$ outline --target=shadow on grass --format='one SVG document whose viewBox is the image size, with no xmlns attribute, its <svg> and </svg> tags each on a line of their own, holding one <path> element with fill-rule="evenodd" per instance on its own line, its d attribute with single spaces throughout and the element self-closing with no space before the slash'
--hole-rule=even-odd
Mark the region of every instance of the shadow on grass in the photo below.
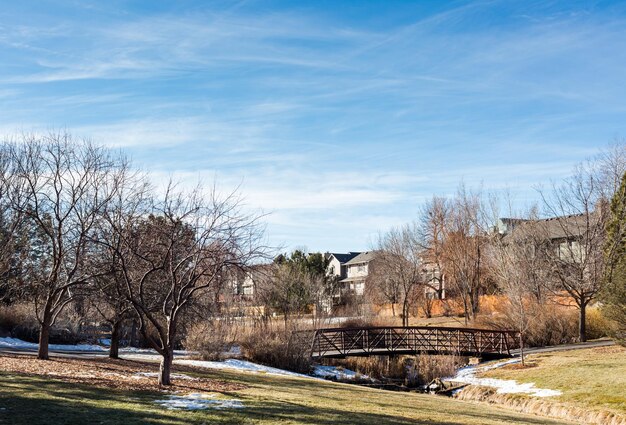
<svg viewBox="0 0 626 425">
<path fill-rule="evenodd" d="M 414 424 L 457 425 L 489 423 L 522 423 L 536 425 L 556 422 L 544 418 L 524 417 L 501 410 L 483 411 L 484 407 L 450 400 L 433 400 L 405 393 L 393 393 L 354 386 L 341 385 L 311 380 L 252 374 L 220 373 L 201 373 L 205 376 L 212 376 L 248 384 L 256 393 L 241 391 L 225 394 L 243 401 L 245 408 L 228 410 L 180 411 L 166 410 L 154 404 L 154 400 L 166 397 L 163 393 L 149 392 L 131 392 L 108 389 L 102 389 L 32 376 L 0 373 L 0 423 L 22 425 L 53 424 L 132 424 L 153 423 L 179 425 L 191 423 L 224 424 L 275 423 L 297 423 L 307 425 L 349 425 Z M 419 420 L 406 417 L 412 409 L 419 410 Z M 363 404 L 367 403 L 367 412 Z"/>
<path fill-rule="evenodd" d="M 24 375 L 0 374 L 0 424 L 81 424 L 86 423 L 117 424 L 121 423 L 128 424 L 157 423 L 180 424 L 190 423 L 187 421 L 179 420 L 169 412 L 160 412 L 156 409 L 142 409 L 141 404 L 155 399 L 155 393 L 127 392 L 112 390 L 97 389 L 82 385 Z"/>
<path fill-rule="evenodd" d="M 201 371 L 194 369 L 197 375 L 237 382 L 253 388 L 262 389 L 268 387 L 266 395 L 248 397 L 245 391 L 224 394 L 244 400 L 246 406 L 245 415 L 250 421 L 287 422 L 294 421 L 301 424 L 340 425 L 420 424 L 447 425 L 493 423 L 491 424 L 512 423 L 535 425 L 550 424 L 563 424 L 564 422 L 543 417 L 521 414 L 507 409 L 465 402 L 444 397 L 412 393 L 393 392 L 368 388 L 352 384 L 341 384 L 320 380 L 263 374 L 243 373 L 224 370 L 211 370 Z M 275 390 L 287 394 L 298 394 L 293 400 L 281 400 L 274 396 Z M 358 411 L 365 409 L 357 407 L 355 402 L 367 403 L 367 410 L 393 412 L 397 415 Z M 420 412 L 420 419 L 410 419 L 406 414 L 412 410 Z M 316 400 L 316 405 L 311 406 L 305 401 Z M 224 411 L 224 417 L 229 417 L 232 413 Z"/>
</svg>

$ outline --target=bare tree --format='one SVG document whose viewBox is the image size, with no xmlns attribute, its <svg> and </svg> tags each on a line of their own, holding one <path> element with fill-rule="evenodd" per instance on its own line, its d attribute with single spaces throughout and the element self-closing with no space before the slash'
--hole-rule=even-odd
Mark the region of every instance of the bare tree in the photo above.
<svg viewBox="0 0 626 425">
<path fill-rule="evenodd" d="M 489 249 L 489 265 L 500 289 L 507 299 L 509 306 L 507 310 L 507 316 L 516 326 L 519 333 L 522 364 L 524 366 L 524 343 L 525 335 L 536 318 L 534 307 L 543 302 L 543 287 L 545 283 L 544 278 L 546 239 L 542 228 L 534 215 L 526 219 L 517 219 L 513 229 L 506 233 L 493 239 Z"/>
<path fill-rule="evenodd" d="M 552 289 L 558 294 L 563 291 L 575 303 L 579 310 L 579 337 L 581 341 L 586 341 L 586 308 L 596 297 L 601 288 L 604 275 L 604 266 L 603 249 L 605 237 L 605 226 L 609 215 L 602 182 L 593 163 L 585 163 L 576 167 L 574 174 L 559 185 L 553 185 L 550 192 L 541 192 L 547 214 L 554 218 L 541 222 L 552 245 L 550 249 L 546 251 L 549 264 Z"/>
<path fill-rule="evenodd" d="M 15 184 L 16 176 L 11 159 L 11 145 L 3 142 L 0 146 L 0 299 L 10 292 L 13 296 L 20 292 L 14 284 L 18 276 L 22 258 L 25 254 L 28 238 L 27 224 L 22 219 L 22 215 L 12 207 L 11 199 L 18 199 L 21 204 L 23 192 L 19 185 Z"/>
<path fill-rule="evenodd" d="M 264 254 L 260 241 L 262 230 L 258 223 L 259 217 L 243 213 L 235 194 L 220 199 L 214 189 L 208 196 L 199 188 L 190 192 L 179 191 L 171 182 L 161 200 L 152 198 L 144 211 L 139 208 L 132 214 L 109 215 L 109 224 L 118 238 L 113 238 L 114 243 L 106 242 L 119 259 L 119 268 L 124 284 L 125 296 L 132 305 L 140 321 L 140 331 L 153 348 L 162 356 L 159 377 L 160 385 L 171 385 L 170 373 L 175 347 L 179 340 L 180 325 L 186 310 L 193 300 L 204 292 L 216 293 L 220 292 L 230 268 L 243 267 Z"/>
<path fill-rule="evenodd" d="M 447 282 L 463 302 L 465 321 L 474 320 L 479 311 L 480 303 L 480 298 L 486 286 L 486 277 L 484 260 L 485 248 L 489 244 L 488 235 L 488 226 L 484 220 L 484 207 L 480 192 L 469 192 L 462 184 L 450 205 L 450 213 L 445 227 L 442 250 L 442 255 L 447 278 Z"/>
<path fill-rule="evenodd" d="M 27 280 L 28 292 L 33 298 L 40 329 L 38 359 L 48 359 L 48 344 L 50 329 L 61 312 L 72 300 L 77 286 L 88 284 L 99 271 L 83 266 L 91 248 L 90 235 L 106 206 L 116 191 L 126 163 L 124 159 L 113 154 L 84 140 L 75 140 L 68 134 L 51 134 L 41 137 L 24 135 L 19 142 L 10 145 L 11 165 L 14 178 L 12 194 L 20 192 L 23 196 L 11 196 L 11 208 L 37 227 L 43 241 L 38 248 L 44 250 L 39 256 L 40 261 L 32 266 Z"/>
<path fill-rule="evenodd" d="M 423 265 L 425 276 L 425 285 L 430 289 L 431 293 L 437 294 L 437 298 L 443 298 L 445 287 L 445 257 L 444 244 L 447 233 L 447 226 L 451 217 L 451 209 L 450 202 L 446 198 L 434 196 L 431 200 L 424 204 L 420 211 L 419 224 L 419 237 L 422 250 Z M 427 309 L 432 300 L 425 300 Z M 426 315 L 431 315 L 428 311 Z"/>
<path fill-rule="evenodd" d="M 368 283 L 378 289 L 390 303 L 397 297 L 402 306 L 402 326 L 408 326 L 410 310 L 415 303 L 419 296 L 419 290 L 424 291 L 422 275 L 422 250 L 419 235 L 419 229 L 416 224 L 412 223 L 399 228 L 395 228 L 380 236 L 377 245 L 374 273 L 368 279 Z"/>
<path fill-rule="evenodd" d="M 623 176 L 626 172 L 626 139 L 622 138 L 617 138 L 597 155 L 589 164 L 593 169 L 594 174 L 596 174 L 598 180 L 602 198 L 608 200 L 612 199 L 615 194 L 618 190 Z"/>
<path fill-rule="evenodd" d="M 119 347 L 122 334 L 122 327 L 125 322 L 133 316 L 133 310 L 132 305 L 126 298 L 124 293 L 123 280 L 118 269 L 114 269 L 105 275 L 97 277 L 94 281 L 95 290 L 89 299 L 91 305 L 102 319 L 110 325 L 111 329 L 111 335 L 109 349 L 109 357 L 115 359 L 119 357 Z"/>
<path fill-rule="evenodd" d="M 401 303 L 401 283 L 398 279 L 394 279 L 389 273 L 391 265 L 386 263 L 385 258 L 383 258 L 379 267 L 372 267 L 371 271 L 368 275 L 368 280 L 365 289 L 366 294 L 369 301 L 378 304 L 390 304 L 392 309 L 392 316 L 396 317 L 396 304 Z"/>
</svg>

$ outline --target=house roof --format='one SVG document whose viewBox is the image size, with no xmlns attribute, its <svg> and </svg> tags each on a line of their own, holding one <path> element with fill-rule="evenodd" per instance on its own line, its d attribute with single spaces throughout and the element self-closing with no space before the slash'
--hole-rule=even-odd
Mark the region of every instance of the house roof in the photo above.
<svg viewBox="0 0 626 425">
<path fill-rule="evenodd" d="M 376 255 L 376 251 L 368 251 L 359 254 L 346 263 L 346 265 L 349 265 L 362 263 L 366 263 L 374 259 Z"/>
<path fill-rule="evenodd" d="M 351 252 L 347 253 L 330 253 L 326 254 L 329 256 L 333 256 L 342 264 L 344 264 L 360 254 L 362 254 L 359 252 Z"/>
<path fill-rule="evenodd" d="M 597 220 L 597 214 L 590 214 L 589 218 L 586 214 L 574 214 L 572 215 L 562 216 L 536 220 L 525 220 L 520 222 L 516 229 L 522 231 L 529 228 L 534 228 L 540 231 L 546 238 L 551 240 L 562 239 L 568 239 L 582 236 L 588 228 L 587 220 Z M 516 233 L 514 231 L 510 233 Z"/>
</svg>

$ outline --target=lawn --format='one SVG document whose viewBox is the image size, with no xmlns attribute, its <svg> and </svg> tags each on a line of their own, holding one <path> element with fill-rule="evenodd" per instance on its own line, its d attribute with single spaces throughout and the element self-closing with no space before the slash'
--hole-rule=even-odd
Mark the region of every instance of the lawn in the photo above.
<svg viewBox="0 0 626 425">
<path fill-rule="evenodd" d="M 184 373 L 205 379 L 214 379 L 231 384 L 237 390 L 224 390 L 220 397 L 242 400 L 244 409 L 232 409 L 193 411 L 167 410 L 153 402 L 167 396 L 162 392 L 129 390 L 103 387 L 99 388 L 80 382 L 69 382 L 32 373 L 0 372 L 0 423 L 23 424 L 33 425 L 47 423 L 135 424 L 139 423 L 172 424 L 198 423 L 217 424 L 326 424 L 330 425 L 431 424 L 556 424 L 564 422 L 516 413 L 502 408 L 459 401 L 447 398 L 417 394 L 392 392 L 317 380 L 240 372 L 208 371 L 186 368 Z"/>
<path fill-rule="evenodd" d="M 513 379 L 519 382 L 534 382 L 538 387 L 559 390 L 564 393 L 555 400 L 581 407 L 612 412 L 622 415 L 626 415 L 626 348 L 618 346 L 594 348 L 538 354 L 528 356 L 528 361 L 533 367 L 522 369 L 511 367 L 496 369 L 487 372 L 484 376 L 503 379 Z"/>
</svg>

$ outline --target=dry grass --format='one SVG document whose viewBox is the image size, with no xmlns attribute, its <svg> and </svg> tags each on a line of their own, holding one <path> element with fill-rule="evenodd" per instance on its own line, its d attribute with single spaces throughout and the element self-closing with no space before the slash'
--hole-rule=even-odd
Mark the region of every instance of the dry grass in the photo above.
<svg viewBox="0 0 626 425">
<path fill-rule="evenodd" d="M 34 370 L 32 375 L 18 372 L 0 371 L 0 423 L 10 423 L 16 425 L 33 425 L 51 423 L 65 423 L 138 424 L 142 423 L 181 424 L 247 424 L 268 425 L 272 424 L 333 425 L 429 424 L 434 425 L 498 425 L 503 423 L 524 425 L 563 424 L 567 422 L 518 413 L 495 406 L 479 405 L 441 397 L 377 390 L 351 385 L 333 383 L 312 379 L 261 374 L 196 369 L 193 375 L 211 382 L 229 383 L 243 389 L 223 395 L 240 400 L 245 408 L 198 411 L 171 411 L 156 405 L 154 401 L 163 398 L 163 393 L 94 387 L 94 381 L 74 382 L 71 377 L 46 375 L 44 370 Z M 155 370 L 156 366 L 137 362 L 116 362 L 93 360 L 64 360 L 49 362 L 37 362 L 47 364 L 58 363 L 62 369 L 49 372 L 60 373 L 65 367 L 92 371 L 125 368 L 134 374 L 136 366 Z M 192 373 L 192 369 L 177 368 L 176 372 Z"/>
<path fill-rule="evenodd" d="M 470 386 L 465 388 L 455 395 L 455 399 L 493 404 L 507 407 L 521 413 L 529 413 L 549 417 L 574 421 L 580 423 L 602 425 L 626 425 L 626 418 L 616 413 L 608 411 L 590 409 L 566 403 L 558 402 L 552 399 L 543 399 L 513 394 L 497 394 L 494 389 L 490 388 L 475 386 Z"/>
<path fill-rule="evenodd" d="M 510 394 L 496 394 L 491 390 L 482 388 L 469 388 L 458 394 L 461 399 L 482 401 L 507 405 L 521 411 L 565 418 L 574 418 L 588 423 L 603 424 L 626 424 L 626 348 L 618 346 L 573 350 L 531 355 L 527 358 L 534 367 L 521 368 L 513 366 L 509 366 L 489 371 L 484 375 L 491 378 L 510 379 L 525 383 L 530 382 L 535 383 L 537 387 L 563 391 L 561 396 L 542 399 Z"/>
<path fill-rule="evenodd" d="M 440 378 L 454 375 L 457 369 L 465 363 L 464 359 L 453 356 L 425 355 L 413 356 L 405 355 L 392 357 L 384 356 L 354 357 L 348 357 L 344 359 L 327 359 L 324 363 L 350 369 L 362 375 L 366 375 L 375 379 L 390 380 L 412 387 L 429 383 L 436 378 Z"/>
<path fill-rule="evenodd" d="M 157 382 L 158 363 L 123 360 L 116 360 L 105 358 L 84 359 L 56 358 L 45 361 L 38 360 L 29 355 L 15 356 L 1 355 L 0 360 L 0 371 L 57 379 L 65 382 L 86 384 L 95 388 L 110 388 L 128 391 L 155 391 L 164 390 Z M 173 378 L 174 385 L 167 389 L 173 391 L 203 391 L 218 392 L 235 391 L 245 389 L 244 385 L 192 376 L 185 373 L 195 373 L 195 369 L 178 365 L 174 365 L 173 370 L 174 375 L 178 374 L 182 379 Z"/>
</svg>

